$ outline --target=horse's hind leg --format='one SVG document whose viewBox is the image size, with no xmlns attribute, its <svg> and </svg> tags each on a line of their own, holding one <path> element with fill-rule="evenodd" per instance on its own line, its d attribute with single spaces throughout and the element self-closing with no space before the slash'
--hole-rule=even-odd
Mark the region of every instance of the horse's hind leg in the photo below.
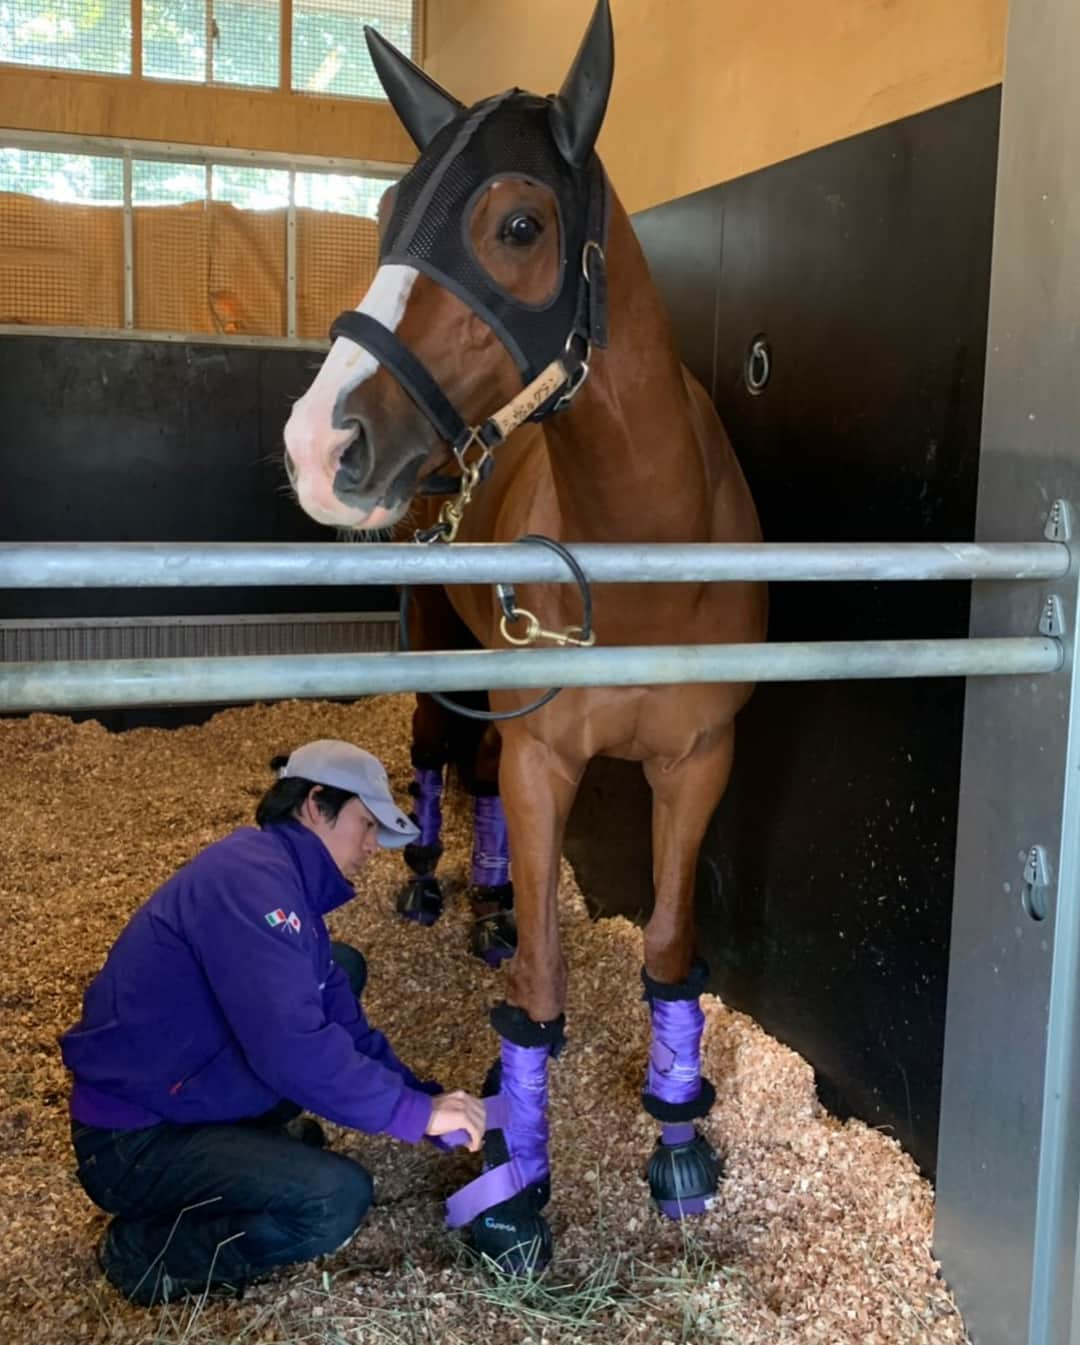
<svg viewBox="0 0 1080 1345">
<path fill-rule="evenodd" d="M 694 884 L 697 856 L 706 827 L 726 788 L 731 768 L 734 734 L 730 724 L 720 737 L 679 763 L 646 762 L 646 775 L 653 792 L 654 910 L 645 931 L 645 964 L 643 980 L 651 1018 L 652 1038 L 643 1105 L 661 1124 L 661 1134 L 647 1171 L 651 1192 L 661 1212 L 675 1219 L 704 1210 L 722 1173 L 720 1161 L 692 1123 L 709 1112 L 716 1093 L 701 1073 L 700 1044 L 705 1020 L 698 1001 L 708 975 L 703 963 L 694 961 Z"/>
<path fill-rule="evenodd" d="M 447 712 L 427 694 L 417 693 L 413 712 L 411 758 L 415 776 L 409 790 L 415 801 L 412 815 L 420 829 L 420 838 L 404 847 L 404 860 L 413 875 L 398 894 L 397 909 L 401 915 L 425 925 L 432 925 L 442 912 L 443 902 L 441 887 L 435 871 L 443 850 L 441 838 L 442 820 L 441 805 L 448 754 L 446 724 Z"/>
<path fill-rule="evenodd" d="M 473 800 L 473 837 L 470 892 L 473 921 L 470 943 L 471 951 L 491 966 L 497 966 L 515 951 L 517 944 L 516 924 L 514 920 L 508 830 L 498 784 L 501 738 L 494 725 L 489 724 L 484 731 L 464 733 L 461 750 L 456 753 L 460 778 Z"/>
</svg>

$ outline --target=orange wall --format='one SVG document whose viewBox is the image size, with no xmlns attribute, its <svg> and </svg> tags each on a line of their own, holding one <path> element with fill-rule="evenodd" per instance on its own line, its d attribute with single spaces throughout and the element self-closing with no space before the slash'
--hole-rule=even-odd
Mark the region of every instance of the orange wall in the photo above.
<svg viewBox="0 0 1080 1345">
<path fill-rule="evenodd" d="M 1001 80 L 1007 0 L 688 0 L 612 0 L 616 49 L 616 81 L 599 149 L 626 208 L 642 209 L 993 85 Z M 591 13 L 593 0 L 426 0 L 425 66 L 436 78 L 466 103 L 514 85 L 544 94 L 559 88 Z"/>
</svg>

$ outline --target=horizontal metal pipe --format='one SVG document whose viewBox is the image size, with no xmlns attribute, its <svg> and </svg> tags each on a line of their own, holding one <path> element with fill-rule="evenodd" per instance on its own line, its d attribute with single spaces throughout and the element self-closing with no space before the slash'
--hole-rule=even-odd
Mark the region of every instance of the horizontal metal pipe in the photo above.
<svg viewBox="0 0 1080 1345">
<path fill-rule="evenodd" d="M 0 588 L 140 588 L 171 587 L 573 582 L 568 566 L 547 548 L 522 544 L 405 545 L 388 543 L 316 544 L 0 543 Z M 573 544 L 569 548 L 591 581 L 647 583 L 756 580 L 763 581 L 1023 580 L 1059 578 L 1069 570 L 1069 549 L 1062 543 L 921 543 L 605 544 Z"/>
<path fill-rule="evenodd" d="M 563 686 L 605 686 L 1034 674 L 1054 672 L 1063 664 L 1062 645 L 1049 637 L 934 640 L 616 647 L 465 652 L 123 660 L 0 665 L 0 712 L 132 706 L 223 703 L 300 698 L 352 698 L 374 693 Z"/>
</svg>

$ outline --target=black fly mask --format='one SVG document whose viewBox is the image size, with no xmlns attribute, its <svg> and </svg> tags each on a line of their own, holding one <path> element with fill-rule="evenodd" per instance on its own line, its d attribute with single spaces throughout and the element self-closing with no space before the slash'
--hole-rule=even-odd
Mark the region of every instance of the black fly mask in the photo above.
<svg viewBox="0 0 1080 1345">
<path fill-rule="evenodd" d="M 561 94 L 544 99 L 515 89 L 466 110 L 369 27 L 366 33 L 373 60 L 389 98 L 421 151 L 420 159 L 398 185 L 392 215 L 381 242 L 379 264 L 408 264 L 460 298 L 490 327 L 517 365 L 525 392 L 479 427 L 469 427 L 418 357 L 376 318 L 350 309 L 331 327 L 331 337 L 346 337 L 369 351 L 392 375 L 460 460 L 471 442 L 490 448 L 525 419 L 540 420 L 567 404 L 587 375 L 590 348 L 607 346 L 605 246 L 607 184 L 593 145 L 604 113 L 613 70 L 611 30 L 607 0 L 601 0 Z M 502 289 L 477 258 L 468 229 L 475 204 L 494 182 L 515 177 L 547 188 L 555 197 L 559 218 L 560 259 L 554 295 L 544 304 L 528 304 Z M 344 401 L 341 397 L 334 419 L 337 427 Z"/>
</svg>

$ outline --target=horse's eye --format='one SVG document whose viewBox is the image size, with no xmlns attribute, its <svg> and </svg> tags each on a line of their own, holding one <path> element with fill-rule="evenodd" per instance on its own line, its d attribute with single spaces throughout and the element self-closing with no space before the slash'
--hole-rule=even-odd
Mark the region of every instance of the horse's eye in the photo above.
<svg viewBox="0 0 1080 1345">
<path fill-rule="evenodd" d="M 542 232 L 542 225 L 535 217 L 524 213 L 516 213 L 505 219 L 500 232 L 500 237 L 502 241 L 515 246 L 527 246 L 535 242 Z"/>
</svg>

